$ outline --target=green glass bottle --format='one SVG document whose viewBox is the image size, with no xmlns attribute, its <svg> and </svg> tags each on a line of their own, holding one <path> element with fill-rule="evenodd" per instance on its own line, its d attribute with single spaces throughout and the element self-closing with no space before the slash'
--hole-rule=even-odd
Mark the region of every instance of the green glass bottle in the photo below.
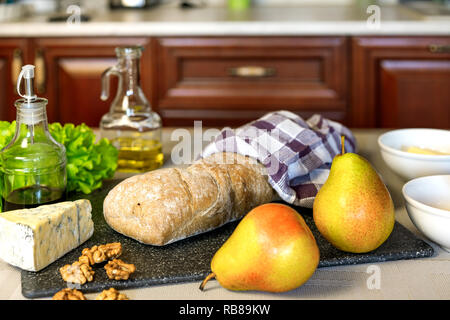
<svg viewBox="0 0 450 320">
<path fill-rule="evenodd" d="M 66 154 L 64 146 L 55 141 L 49 132 L 46 111 L 47 99 L 37 97 L 34 93 L 34 65 L 27 65 L 22 67 L 17 84 L 17 92 L 23 98 L 16 100 L 15 105 L 17 112 L 15 135 L 10 143 L 0 151 L 1 191 L 3 206 L 3 211 L 22 208 L 27 208 L 55 202 L 64 197 L 66 186 Z M 22 78 L 25 94 L 21 93 Z"/>
</svg>

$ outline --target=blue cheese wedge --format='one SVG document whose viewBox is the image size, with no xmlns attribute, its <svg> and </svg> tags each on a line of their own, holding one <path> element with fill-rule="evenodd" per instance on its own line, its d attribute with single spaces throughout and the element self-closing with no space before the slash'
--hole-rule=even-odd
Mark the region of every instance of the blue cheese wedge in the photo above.
<svg viewBox="0 0 450 320">
<path fill-rule="evenodd" d="M 91 212 L 92 208 L 89 200 L 84 199 L 71 202 L 63 202 L 50 205 L 43 205 L 38 208 L 17 210 L 0 213 L 0 258 L 7 262 L 24 270 L 33 271 L 39 271 L 80 245 L 92 236 L 94 229 Z"/>
</svg>

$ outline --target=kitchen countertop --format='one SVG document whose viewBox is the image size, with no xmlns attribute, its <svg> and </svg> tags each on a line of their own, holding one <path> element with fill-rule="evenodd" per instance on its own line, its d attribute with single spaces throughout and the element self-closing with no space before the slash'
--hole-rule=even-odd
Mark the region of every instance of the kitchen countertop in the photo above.
<svg viewBox="0 0 450 320">
<path fill-rule="evenodd" d="M 368 18 L 373 13 L 366 13 L 367 5 L 343 5 L 327 6 L 307 5 L 292 7 L 255 7 L 245 11 L 231 11 L 225 8 L 217 7 L 209 7 L 190 9 L 182 9 L 175 7 L 168 7 L 163 5 L 149 10 L 138 10 L 98 11 L 91 15 L 91 21 L 78 24 L 69 24 L 65 22 L 53 23 L 47 22 L 47 16 L 34 16 L 15 21 L 11 21 L 0 23 L 0 37 L 55 37 L 78 36 L 284 36 L 307 35 L 450 35 L 450 16 L 438 19 L 430 19 L 414 11 L 403 6 L 381 6 L 380 16 L 381 22 L 378 28 L 369 27 L 367 23 Z"/>
<path fill-rule="evenodd" d="M 420 238 L 424 240 L 432 246 L 435 252 L 433 257 L 420 259 L 391 261 L 378 263 L 319 268 L 304 286 L 291 291 L 277 294 L 257 292 L 234 292 L 222 288 L 217 281 L 210 281 L 206 290 L 202 292 L 198 288 L 199 282 L 164 285 L 122 291 L 131 299 L 150 300 L 238 300 L 245 299 L 249 300 L 303 299 L 416 299 L 450 299 L 450 254 L 422 236 L 420 232 L 415 228 L 408 216 L 404 207 L 401 191 L 404 181 L 390 171 L 383 162 L 377 144 L 377 138 L 384 130 L 355 130 L 353 132 L 357 140 L 359 148 L 359 153 L 368 159 L 382 176 L 391 193 L 396 209 L 396 220 Z M 0 261 L 0 282 L 3 286 L 0 290 L 0 299 L 25 299 L 21 293 L 20 270 Z M 171 149 L 181 141 L 171 139 L 173 128 L 164 128 L 163 133 L 164 153 L 167 160 L 164 166 L 168 167 L 173 165 L 170 160 Z M 374 270 L 380 277 L 379 289 L 370 285 Z M 86 294 L 87 299 L 95 299 L 98 293 Z M 193 130 L 189 128 L 188 132 L 193 136 Z"/>
</svg>

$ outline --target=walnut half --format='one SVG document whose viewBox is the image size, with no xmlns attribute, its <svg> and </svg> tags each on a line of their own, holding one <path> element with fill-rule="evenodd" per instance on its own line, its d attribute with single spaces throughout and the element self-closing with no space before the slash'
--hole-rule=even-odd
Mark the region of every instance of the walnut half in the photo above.
<svg viewBox="0 0 450 320">
<path fill-rule="evenodd" d="M 128 264 L 119 259 L 115 259 L 113 260 L 108 262 L 104 267 L 109 278 L 109 279 L 120 280 L 127 280 L 129 277 L 131 273 L 135 272 L 136 268 L 135 268 L 134 264 Z"/>
<path fill-rule="evenodd" d="M 111 288 L 107 290 L 103 290 L 96 298 L 96 300 L 129 300 L 129 299 L 126 295 L 121 293 L 115 289 L 113 288 Z"/>
<path fill-rule="evenodd" d="M 82 250 L 82 255 L 79 259 L 80 262 L 85 263 L 92 265 L 103 262 L 107 260 L 119 257 L 122 253 L 122 247 L 121 243 L 118 242 L 114 243 L 110 243 L 98 246 L 96 245 L 91 248 L 86 248 Z"/>
<path fill-rule="evenodd" d="M 66 288 L 61 290 L 54 295 L 52 299 L 55 300 L 86 300 L 86 299 L 82 292 L 75 289 Z"/>
<path fill-rule="evenodd" d="M 83 284 L 92 281 L 93 279 L 94 272 L 91 267 L 87 264 L 77 261 L 70 265 L 66 265 L 60 268 L 60 272 L 64 281 L 74 283 Z"/>
</svg>

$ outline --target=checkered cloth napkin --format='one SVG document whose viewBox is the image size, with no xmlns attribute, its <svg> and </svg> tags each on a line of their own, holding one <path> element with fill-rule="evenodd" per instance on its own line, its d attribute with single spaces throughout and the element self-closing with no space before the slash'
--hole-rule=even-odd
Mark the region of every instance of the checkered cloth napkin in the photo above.
<svg viewBox="0 0 450 320">
<path fill-rule="evenodd" d="M 341 135 L 345 135 L 345 151 L 354 152 L 356 148 L 356 141 L 350 130 L 341 124 L 324 118 L 317 114 L 305 121 L 300 117 L 288 111 L 279 111 L 269 113 L 259 119 L 234 130 L 226 128 L 203 150 L 202 157 L 206 157 L 212 154 L 220 152 L 232 152 L 255 158 L 267 168 L 269 183 L 283 200 L 294 205 L 311 208 L 316 194 L 327 178 L 333 157 L 341 152 Z"/>
</svg>

